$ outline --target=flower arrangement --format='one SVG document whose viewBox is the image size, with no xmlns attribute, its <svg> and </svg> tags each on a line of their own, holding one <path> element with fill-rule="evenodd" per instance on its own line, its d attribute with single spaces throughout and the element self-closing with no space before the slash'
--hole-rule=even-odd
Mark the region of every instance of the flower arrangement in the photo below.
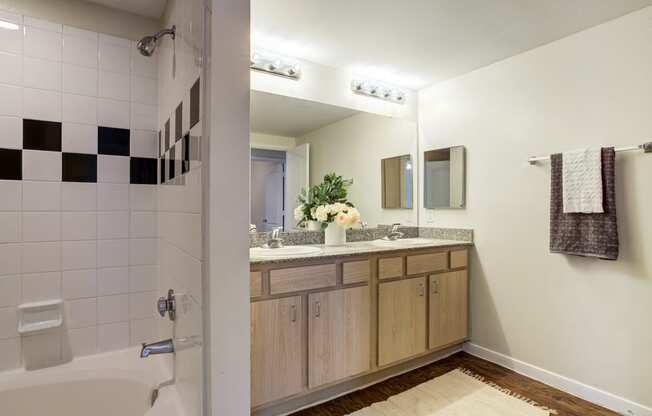
<svg viewBox="0 0 652 416">
<path fill-rule="evenodd" d="M 298 198 L 299 205 L 294 209 L 294 217 L 301 226 L 309 221 L 320 221 L 322 229 L 326 229 L 329 223 L 334 222 L 344 228 L 349 228 L 360 222 L 360 215 L 357 209 L 351 203 L 347 201 L 347 188 L 353 183 L 352 179 L 343 179 L 343 177 L 334 173 L 324 175 L 323 182 L 308 189 L 303 189 Z"/>
<path fill-rule="evenodd" d="M 336 202 L 336 203 L 318 206 L 315 211 L 315 216 L 318 221 L 322 223 L 322 228 L 326 228 L 328 224 L 333 222 L 344 229 L 352 227 L 360 222 L 360 214 L 356 208 L 349 203 L 344 203 Z"/>
</svg>

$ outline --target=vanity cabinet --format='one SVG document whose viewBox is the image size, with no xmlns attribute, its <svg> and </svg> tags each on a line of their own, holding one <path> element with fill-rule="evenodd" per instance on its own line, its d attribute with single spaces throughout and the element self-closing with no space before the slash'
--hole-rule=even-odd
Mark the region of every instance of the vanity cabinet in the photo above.
<svg viewBox="0 0 652 416">
<path fill-rule="evenodd" d="M 309 353 L 309 389 L 347 378 L 370 370 L 370 298 L 368 285 L 350 288 L 309 294 L 309 329 L 308 333 Z"/>
<path fill-rule="evenodd" d="M 304 375 L 306 370 L 305 343 L 305 315 L 301 296 L 282 298 L 251 303 L 251 373 L 252 381 L 251 385 L 252 405 L 255 406 L 299 393 L 305 389 Z"/>
<path fill-rule="evenodd" d="M 378 349 L 379 353 L 378 360 L 379 366 L 383 366 L 420 354 L 426 350 L 426 282 L 425 277 L 383 283 L 379 285 L 378 316 L 379 326 L 378 335 L 379 339 Z"/>
<path fill-rule="evenodd" d="M 433 275 L 429 276 L 429 285 L 430 289 L 429 300 L 429 350 L 445 346 L 464 339 L 468 334 L 468 275 L 466 270 Z"/>
</svg>

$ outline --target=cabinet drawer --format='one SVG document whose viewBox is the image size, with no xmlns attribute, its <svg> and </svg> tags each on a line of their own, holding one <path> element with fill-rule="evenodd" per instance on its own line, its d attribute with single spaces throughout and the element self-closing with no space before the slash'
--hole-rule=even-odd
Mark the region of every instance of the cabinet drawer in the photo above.
<svg viewBox="0 0 652 416">
<path fill-rule="evenodd" d="M 258 271 L 254 272 L 250 272 L 250 297 L 258 297 L 262 295 L 262 272 Z"/>
<path fill-rule="evenodd" d="M 403 257 L 392 257 L 390 258 L 382 258 L 378 260 L 378 275 L 379 279 L 383 279 L 394 278 L 403 276 Z"/>
<path fill-rule="evenodd" d="M 343 263 L 343 284 L 361 283 L 369 281 L 370 271 L 370 264 L 369 260 L 364 260 L 360 261 L 347 262 Z"/>
<path fill-rule="evenodd" d="M 466 248 L 461 250 L 450 251 L 450 268 L 458 268 L 467 267 L 468 259 L 468 252 Z"/>
<path fill-rule="evenodd" d="M 270 294 L 278 294 L 329 287 L 336 285 L 336 264 L 326 264 L 328 265 L 309 266 L 274 270 L 270 271 Z"/>
<path fill-rule="evenodd" d="M 407 274 L 410 275 L 431 272 L 443 271 L 448 269 L 448 252 L 441 252 L 439 253 L 433 253 L 418 255 L 408 256 L 407 261 Z"/>
</svg>

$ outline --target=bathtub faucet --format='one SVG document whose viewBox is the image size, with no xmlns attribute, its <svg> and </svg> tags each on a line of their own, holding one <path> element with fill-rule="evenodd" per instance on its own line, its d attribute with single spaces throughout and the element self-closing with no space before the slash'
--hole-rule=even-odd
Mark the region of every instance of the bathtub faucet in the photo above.
<svg viewBox="0 0 652 416">
<path fill-rule="evenodd" d="M 145 359 L 151 355 L 173 353 L 175 350 L 172 338 L 161 341 L 149 344 L 143 343 L 140 357 Z"/>
</svg>

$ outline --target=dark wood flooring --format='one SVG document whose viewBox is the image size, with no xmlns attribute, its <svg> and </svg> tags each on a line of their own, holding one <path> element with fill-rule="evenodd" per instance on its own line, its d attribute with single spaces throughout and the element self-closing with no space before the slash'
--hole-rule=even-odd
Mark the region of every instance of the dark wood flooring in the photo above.
<svg viewBox="0 0 652 416">
<path fill-rule="evenodd" d="M 501 387 L 512 391 L 535 401 L 541 405 L 556 410 L 558 416 L 617 416 L 618 414 L 511 371 L 497 365 L 462 352 L 460 352 L 445 359 L 397 377 L 392 378 L 380 383 L 311 408 L 296 412 L 291 416 L 342 416 L 368 406 L 376 402 L 384 401 L 391 396 L 407 390 L 429 380 L 444 374 L 459 367 L 463 367 L 479 375 Z"/>
</svg>

